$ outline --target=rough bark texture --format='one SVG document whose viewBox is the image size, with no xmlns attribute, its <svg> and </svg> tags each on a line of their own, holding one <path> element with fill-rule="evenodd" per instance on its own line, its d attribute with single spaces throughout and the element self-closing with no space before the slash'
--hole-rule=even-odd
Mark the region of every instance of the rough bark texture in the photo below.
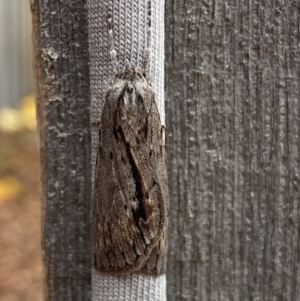
<svg viewBox="0 0 300 301">
<path fill-rule="evenodd" d="M 85 1 L 31 1 L 33 16 L 34 39 L 35 53 L 35 69 L 37 85 L 37 102 L 41 152 L 43 218 L 43 240 L 42 244 L 44 253 L 46 300 L 91 300 L 91 264 L 90 241 L 90 220 L 91 186 L 89 104 L 90 100 L 89 93 L 87 22 Z"/>
<path fill-rule="evenodd" d="M 170 236 L 168 270 L 168 300 L 300 300 L 299 233 L 299 208 L 300 194 L 299 168 L 300 102 L 299 5 L 298 1 L 217 0 L 213 1 L 174 0 L 166 2 L 166 102 L 167 146 L 170 190 Z"/>
</svg>

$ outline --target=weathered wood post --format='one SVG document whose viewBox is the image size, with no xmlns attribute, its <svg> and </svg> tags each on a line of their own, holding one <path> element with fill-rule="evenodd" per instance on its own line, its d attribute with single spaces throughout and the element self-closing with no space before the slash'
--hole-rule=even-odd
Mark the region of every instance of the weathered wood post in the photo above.
<svg viewBox="0 0 300 301">
<path fill-rule="evenodd" d="M 299 134 L 300 94 L 299 1 L 237 1 L 227 0 L 205 1 L 190 0 L 186 1 L 166 1 L 166 116 L 170 193 L 170 223 L 168 271 L 168 300 L 299 300 L 300 287 L 299 266 L 299 208 L 300 194 L 299 171 L 300 154 Z"/>
<path fill-rule="evenodd" d="M 36 79 L 38 124 L 40 140 L 40 150 L 42 197 L 42 243 L 45 273 L 45 282 L 46 300 L 52 301 L 65 300 L 91 300 L 90 206 L 91 202 L 91 159 L 90 118 L 89 109 L 90 105 L 88 57 L 87 13 L 85 1 L 42 1 L 32 0 L 31 5 L 33 16 L 33 33 Z"/>
<path fill-rule="evenodd" d="M 168 300 L 299 300 L 299 187 L 299 90 L 299 8 L 296 1 L 234 1 L 228 0 L 206 1 L 181 1 L 166 2 L 166 133 L 170 191 L 169 257 L 168 268 Z M 92 189 L 91 184 L 97 141 L 96 128 L 92 128 L 92 157 L 90 157 L 89 90 L 86 2 L 32 1 L 35 30 L 35 48 L 42 169 L 44 230 L 44 247 L 46 268 L 46 282 L 49 300 L 89 300 L 91 262 L 89 228 Z M 89 37 L 91 74 L 91 122 L 100 120 L 106 88 L 113 73 L 109 55 L 105 5 L 103 1 L 89 0 Z M 143 25 L 145 1 L 112 1 L 106 1 L 114 7 L 116 47 L 120 63 L 124 64 L 129 55 L 134 62 L 141 63 L 145 40 L 145 29 Z M 164 300 L 165 278 L 151 279 L 140 276 L 101 276 L 93 272 L 94 300 L 124 296 L 131 300 L 134 295 L 139 300 Z M 160 1 L 154 1 L 153 33 L 151 74 L 163 120 L 163 39 L 162 22 L 164 10 Z"/>
</svg>

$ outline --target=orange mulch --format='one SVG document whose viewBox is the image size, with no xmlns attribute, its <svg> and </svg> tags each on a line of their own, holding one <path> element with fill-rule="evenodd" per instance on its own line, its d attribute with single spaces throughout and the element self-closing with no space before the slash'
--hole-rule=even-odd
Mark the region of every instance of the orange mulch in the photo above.
<svg viewBox="0 0 300 301">
<path fill-rule="evenodd" d="M 37 132 L 26 129 L 22 129 L 16 132 L 8 133 L 0 132 L 0 301 L 39 301 L 43 300 L 43 274 L 41 250 L 41 202 L 40 202 L 38 145 Z"/>
</svg>

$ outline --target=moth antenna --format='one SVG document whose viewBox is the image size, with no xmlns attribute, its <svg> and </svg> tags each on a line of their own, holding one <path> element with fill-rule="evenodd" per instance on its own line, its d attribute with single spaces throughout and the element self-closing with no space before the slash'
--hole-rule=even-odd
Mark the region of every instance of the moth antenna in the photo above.
<svg viewBox="0 0 300 301">
<path fill-rule="evenodd" d="M 117 58 L 117 53 L 115 49 L 114 37 L 113 30 L 113 10 L 111 5 L 108 5 L 107 12 L 108 10 L 108 32 L 109 38 L 110 56 L 114 73 L 116 74 L 118 70 L 119 66 L 119 64 Z"/>
<path fill-rule="evenodd" d="M 148 75 L 149 75 L 150 68 L 151 52 L 151 12 L 151 0 L 147 0 L 147 30 L 146 34 L 147 34 L 145 54 L 144 62 L 144 66 L 145 74 Z"/>
</svg>

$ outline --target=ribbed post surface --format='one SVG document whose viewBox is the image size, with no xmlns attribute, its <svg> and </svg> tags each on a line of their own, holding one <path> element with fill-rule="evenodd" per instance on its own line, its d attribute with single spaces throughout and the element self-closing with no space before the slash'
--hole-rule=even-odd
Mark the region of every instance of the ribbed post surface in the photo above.
<svg viewBox="0 0 300 301">
<path fill-rule="evenodd" d="M 147 0 L 135 0 L 131 1 L 123 0 L 119 1 L 115 0 L 104 1 L 98 0 L 88 0 L 89 30 L 90 64 L 91 98 L 91 123 L 93 124 L 100 121 L 103 106 L 106 92 L 114 76 L 113 67 L 110 55 L 111 50 L 108 29 L 108 9 L 113 17 L 113 28 L 114 44 L 120 66 L 124 66 L 127 62 L 131 62 L 143 67 L 146 53 L 148 35 L 147 16 Z M 155 277 L 137 275 L 117 276 L 102 275 L 93 270 L 93 301 L 108 300 L 127 300 L 138 301 L 156 300 L 163 301 L 166 297 L 166 291 L 165 276 Z M 164 1 L 151 0 L 151 47 L 150 52 L 151 56 L 149 74 L 153 86 L 155 91 L 162 121 L 164 124 L 164 9 Z M 97 127 L 92 125 L 92 167 L 94 171 L 96 150 L 98 142 L 98 132 Z"/>
</svg>

